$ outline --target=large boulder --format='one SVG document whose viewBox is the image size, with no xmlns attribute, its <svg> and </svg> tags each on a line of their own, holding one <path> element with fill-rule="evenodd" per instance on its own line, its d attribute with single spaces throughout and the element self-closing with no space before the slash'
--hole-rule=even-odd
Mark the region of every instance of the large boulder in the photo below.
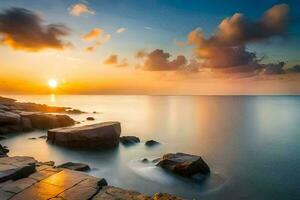
<svg viewBox="0 0 300 200">
<path fill-rule="evenodd" d="M 0 111 L 0 125 L 16 125 L 20 123 L 20 115 L 12 112 L 6 111 Z"/>
<path fill-rule="evenodd" d="M 95 147 L 103 148 L 107 148 L 114 147 L 118 145 L 121 132 L 121 126 L 119 122 L 105 122 L 96 124 L 77 127 L 70 127 L 54 129 L 48 131 L 48 140 L 54 144 L 68 147 L 87 148 L 97 148 Z"/>
<path fill-rule="evenodd" d="M 170 153 L 171 154 L 166 154 L 161 158 L 157 164 L 159 166 L 165 169 L 180 175 L 190 177 L 196 174 L 201 174 L 205 175 L 210 173 L 210 171 L 209 167 L 205 162 L 200 156 L 187 154 L 183 153 L 178 153 L 174 154 Z"/>
<path fill-rule="evenodd" d="M 26 118 L 26 126 L 24 127 L 28 128 L 31 126 L 32 128 L 41 129 L 50 129 L 62 127 L 70 126 L 75 124 L 75 122 L 72 118 L 67 115 L 60 115 L 48 114 L 36 112 L 21 112 L 20 114 L 24 120 L 23 121 L 22 119 L 23 123 Z M 29 124 L 28 120 L 29 118 L 30 122 Z"/>
</svg>

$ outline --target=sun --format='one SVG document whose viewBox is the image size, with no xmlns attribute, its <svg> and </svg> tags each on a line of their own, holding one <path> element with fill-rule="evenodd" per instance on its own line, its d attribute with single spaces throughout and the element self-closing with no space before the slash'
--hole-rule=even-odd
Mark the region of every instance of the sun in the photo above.
<svg viewBox="0 0 300 200">
<path fill-rule="evenodd" d="M 57 80 L 53 79 L 50 79 L 48 82 L 48 86 L 53 89 L 55 89 L 58 85 L 58 84 Z"/>
</svg>

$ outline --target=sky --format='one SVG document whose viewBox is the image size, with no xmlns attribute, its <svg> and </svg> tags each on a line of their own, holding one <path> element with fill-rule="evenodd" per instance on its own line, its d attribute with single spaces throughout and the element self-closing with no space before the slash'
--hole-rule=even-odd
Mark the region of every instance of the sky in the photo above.
<svg viewBox="0 0 300 200">
<path fill-rule="evenodd" d="M 113 0 L 13 0 L 0 0 L 0 93 L 23 94 L 138 94 L 161 95 L 190 95 L 288 94 L 300 94 L 300 1 L 296 0 L 279 1 L 275 0 L 246 0 L 242 1 L 230 0 L 225 1 L 215 0 Z"/>
</svg>

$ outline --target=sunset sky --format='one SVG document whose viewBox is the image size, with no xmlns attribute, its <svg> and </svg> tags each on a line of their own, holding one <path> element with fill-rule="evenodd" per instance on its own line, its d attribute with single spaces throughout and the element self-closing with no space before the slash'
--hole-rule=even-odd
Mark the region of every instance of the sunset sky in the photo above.
<svg viewBox="0 0 300 200">
<path fill-rule="evenodd" d="M 300 1 L 296 0 L 279 1 L 275 0 L 245 0 L 241 1 L 231 0 L 224 1 L 214 0 L 148 0 L 84 0 L 80 1 L 68 0 L 0 0 L 0 93 L 45 94 L 51 93 L 64 94 L 172 94 L 176 95 L 187 94 L 300 94 Z M 49 88 L 49 81 L 54 87 Z"/>
</svg>

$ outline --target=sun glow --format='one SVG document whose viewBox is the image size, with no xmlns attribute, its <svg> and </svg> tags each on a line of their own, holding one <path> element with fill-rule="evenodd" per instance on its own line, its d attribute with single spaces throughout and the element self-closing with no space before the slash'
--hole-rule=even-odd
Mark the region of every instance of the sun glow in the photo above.
<svg viewBox="0 0 300 200">
<path fill-rule="evenodd" d="M 55 89 L 58 85 L 58 84 L 57 80 L 53 79 L 52 79 L 48 81 L 48 86 L 53 89 Z"/>
</svg>

